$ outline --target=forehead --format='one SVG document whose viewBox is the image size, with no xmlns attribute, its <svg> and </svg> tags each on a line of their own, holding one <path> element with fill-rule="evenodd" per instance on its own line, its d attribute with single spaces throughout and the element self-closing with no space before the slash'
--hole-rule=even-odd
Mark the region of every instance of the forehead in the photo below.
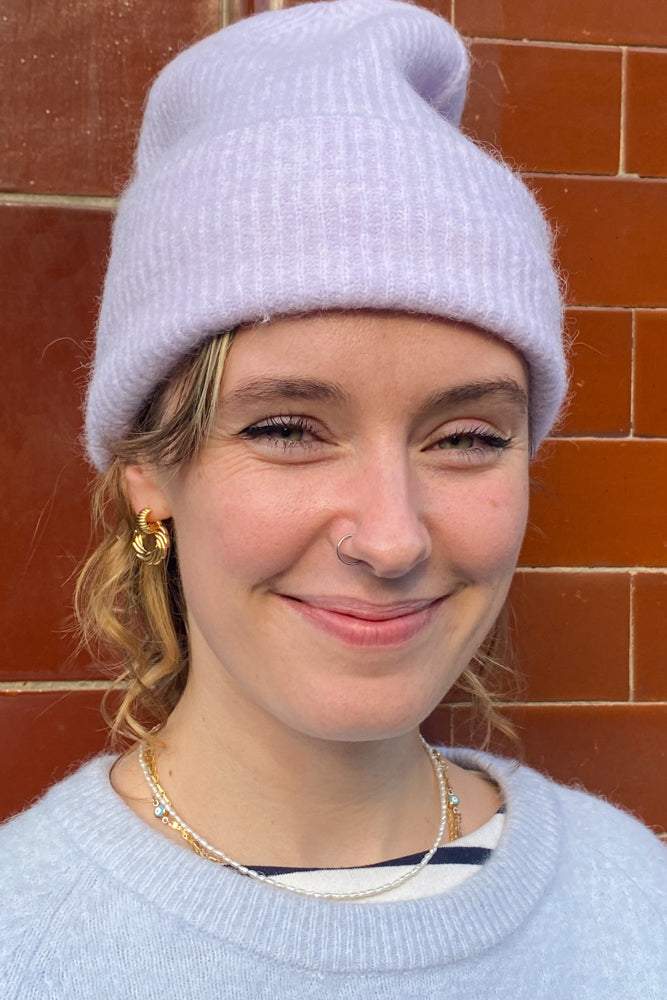
<svg viewBox="0 0 667 1000">
<path fill-rule="evenodd" d="M 513 378 L 527 393 L 528 383 L 527 367 L 521 355 L 505 342 L 473 328 L 441 319 L 401 313 L 360 311 L 356 312 L 332 312 L 296 317 L 286 317 L 242 330 L 235 337 L 225 371 L 222 391 L 234 391 L 238 383 L 276 376 L 327 379 L 345 388 L 362 391 L 379 383 L 420 389 L 431 383 L 455 384 L 483 379 Z"/>
</svg>

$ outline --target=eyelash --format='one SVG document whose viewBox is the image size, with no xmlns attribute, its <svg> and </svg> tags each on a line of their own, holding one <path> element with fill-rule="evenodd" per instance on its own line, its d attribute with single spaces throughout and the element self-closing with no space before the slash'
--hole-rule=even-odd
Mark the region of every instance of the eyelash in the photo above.
<svg viewBox="0 0 667 1000">
<path fill-rule="evenodd" d="M 314 425 L 302 417 L 270 417 L 259 423 L 251 425 L 240 432 L 240 436 L 248 440 L 257 440 L 264 439 L 273 446 L 285 449 L 296 447 L 308 447 L 312 445 L 313 441 L 291 441 L 284 437 L 279 436 L 280 432 L 296 432 L 316 434 Z M 275 437 L 272 432 L 279 432 Z"/>
<path fill-rule="evenodd" d="M 269 417 L 259 423 L 251 425 L 240 432 L 240 436 L 248 440 L 257 441 L 263 439 L 273 446 L 286 450 L 292 448 L 310 448 L 315 441 L 289 440 L 287 436 L 279 436 L 298 432 L 302 434 L 309 433 L 317 437 L 315 425 L 304 417 Z M 461 449 L 459 453 L 473 459 L 491 451 L 499 452 L 511 445 L 513 439 L 491 432 L 485 426 L 477 426 L 458 429 L 434 442 L 436 449 L 443 443 L 451 442 L 457 438 L 472 438 L 478 443 L 471 448 Z M 454 447 L 451 451 L 459 451 Z"/>
<path fill-rule="evenodd" d="M 458 429 L 446 435 L 437 442 L 436 446 L 443 442 L 450 442 L 457 438 L 472 438 L 479 444 L 469 449 L 462 449 L 462 454 L 477 455 L 487 449 L 499 452 L 511 445 L 513 439 L 491 432 L 485 426 L 477 426 L 468 428 Z"/>
</svg>

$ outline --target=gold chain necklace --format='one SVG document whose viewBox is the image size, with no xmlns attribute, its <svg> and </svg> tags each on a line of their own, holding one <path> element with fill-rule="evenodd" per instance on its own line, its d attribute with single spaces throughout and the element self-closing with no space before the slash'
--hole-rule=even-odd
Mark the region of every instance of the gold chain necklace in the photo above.
<svg viewBox="0 0 667 1000">
<path fill-rule="evenodd" d="M 284 884 L 271 877 L 241 864 L 210 844 L 198 834 L 178 815 L 160 782 L 155 749 L 149 742 L 141 742 L 139 750 L 139 758 L 142 771 L 151 791 L 155 817 L 180 834 L 194 852 L 211 861 L 225 865 L 256 880 L 295 894 L 312 898 L 343 901 L 353 901 L 371 897 L 395 888 L 412 878 L 429 863 L 442 841 L 446 824 L 450 843 L 461 836 L 461 820 L 459 799 L 453 792 L 449 778 L 447 761 L 437 750 L 429 745 L 422 737 L 421 741 L 432 763 L 440 791 L 441 810 L 439 827 L 434 844 L 415 865 L 398 877 L 373 889 L 342 893 L 314 891 Z"/>
</svg>

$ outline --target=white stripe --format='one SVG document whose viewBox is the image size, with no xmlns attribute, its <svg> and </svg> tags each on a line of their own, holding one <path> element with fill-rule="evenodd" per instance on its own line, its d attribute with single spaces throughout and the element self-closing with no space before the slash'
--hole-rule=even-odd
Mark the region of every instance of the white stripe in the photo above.
<svg viewBox="0 0 667 1000">
<path fill-rule="evenodd" d="M 353 892 L 368 889 L 396 878 L 412 866 L 394 866 L 386 865 L 381 867 L 370 867 L 343 869 L 327 869 L 297 872 L 274 876 L 276 882 L 321 892 Z M 476 873 L 481 866 L 465 864 L 431 864 L 422 869 L 416 876 L 394 889 L 374 897 L 356 901 L 364 903 L 390 902 L 427 897 L 451 890 Z M 455 847 L 477 847 L 491 849 L 497 847 L 504 828 L 505 814 L 497 813 L 479 829 L 454 842 Z"/>
</svg>

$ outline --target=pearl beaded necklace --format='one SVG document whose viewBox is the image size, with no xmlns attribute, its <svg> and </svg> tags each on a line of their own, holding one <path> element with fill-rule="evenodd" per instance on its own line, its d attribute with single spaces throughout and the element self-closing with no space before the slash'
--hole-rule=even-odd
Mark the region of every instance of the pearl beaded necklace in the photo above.
<svg viewBox="0 0 667 1000">
<path fill-rule="evenodd" d="M 160 782 L 155 751 L 152 745 L 147 742 L 140 743 L 139 756 L 141 769 L 152 795 L 155 817 L 179 833 L 196 853 L 210 860 L 227 866 L 258 881 L 295 894 L 312 898 L 339 901 L 355 901 L 381 894 L 397 887 L 411 879 L 429 863 L 440 845 L 447 825 L 450 842 L 461 835 L 459 800 L 453 793 L 449 780 L 446 760 L 420 736 L 434 769 L 440 793 L 440 819 L 435 841 L 419 862 L 398 877 L 375 888 L 352 892 L 319 892 L 285 884 L 233 860 L 222 851 L 214 847 L 198 834 L 178 815 Z"/>
</svg>

